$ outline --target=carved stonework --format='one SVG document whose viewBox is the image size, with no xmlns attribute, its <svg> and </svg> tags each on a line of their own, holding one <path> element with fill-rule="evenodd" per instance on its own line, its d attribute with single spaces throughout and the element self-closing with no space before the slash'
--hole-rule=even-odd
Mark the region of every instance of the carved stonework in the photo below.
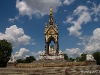
<svg viewBox="0 0 100 75">
<path fill-rule="evenodd" d="M 45 26 L 45 33 L 44 31 L 45 37 L 45 45 L 46 43 L 45 48 L 45 53 L 48 55 L 50 55 L 49 50 L 49 43 L 50 45 L 51 41 L 55 41 L 54 42 L 56 45 L 56 50 L 55 54 L 58 55 L 59 51 L 58 37 L 58 26 L 54 24 L 54 21 L 52 13 L 52 7 L 50 7 L 50 13 L 49 17 L 50 15 L 49 22 L 50 23 Z"/>
</svg>

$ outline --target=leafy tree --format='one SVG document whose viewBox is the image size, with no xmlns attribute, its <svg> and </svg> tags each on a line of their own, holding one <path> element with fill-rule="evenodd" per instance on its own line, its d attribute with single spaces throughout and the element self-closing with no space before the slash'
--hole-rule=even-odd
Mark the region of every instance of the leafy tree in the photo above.
<svg viewBox="0 0 100 75">
<path fill-rule="evenodd" d="M 64 59 L 67 60 L 68 60 L 68 58 L 67 54 L 64 54 Z"/>
<path fill-rule="evenodd" d="M 18 62 L 16 63 L 23 63 L 23 61 L 24 60 L 20 59 L 15 60 Z"/>
<path fill-rule="evenodd" d="M 35 56 L 28 56 L 30 57 L 26 57 L 26 59 L 17 59 L 17 63 L 30 63 L 36 60 L 34 57 Z"/>
<path fill-rule="evenodd" d="M 86 55 L 88 54 L 81 54 L 81 56 L 80 57 L 76 57 L 76 61 L 80 62 L 81 60 L 81 62 L 86 60 Z"/>
<path fill-rule="evenodd" d="M 30 57 L 26 57 L 25 61 L 26 63 L 30 63 L 34 61 L 35 60 L 37 60 L 33 57 L 35 56 L 28 56 Z"/>
<path fill-rule="evenodd" d="M 76 57 L 76 61 L 79 62 L 81 58 L 82 57 Z"/>
<path fill-rule="evenodd" d="M 74 61 L 76 59 L 74 59 L 70 57 L 69 60 Z"/>
<path fill-rule="evenodd" d="M 94 54 L 93 52 L 93 56 L 96 61 L 97 65 L 100 65 L 100 52 L 95 52 Z"/>
<path fill-rule="evenodd" d="M 0 67 L 6 67 L 7 66 L 7 62 L 8 62 L 11 56 L 12 48 L 12 47 L 11 43 L 7 42 L 7 40 L 0 40 Z"/>
<path fill-rule="evenodd" d="M 86 55 L 88 54 L 81 54 L 80 62 L 81 61 L 85 61 L 86 59 Z"/>
</svg>

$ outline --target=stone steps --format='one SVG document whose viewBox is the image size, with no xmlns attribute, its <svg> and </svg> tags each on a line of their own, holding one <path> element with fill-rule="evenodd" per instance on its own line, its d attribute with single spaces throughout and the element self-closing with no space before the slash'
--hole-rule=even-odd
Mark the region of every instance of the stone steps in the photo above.
<svg viewBox="0 0 100 75">
<path fill-rule="evenodd" d="M 67 67 L 44 67 L 30 68 L 0 68 L 0 75 L 33 75 L 31 74 L 36 75 L 65 75 L 65 69 L 67 68 L 68 69 L 68 73 L 71 75 L 100 75 L 100 71 L 98 74 L 96 71 L 98 70 L 99 72 L 100 70 L 100 66 L 71 66 L 73 67 L 69 66 Z M 95 71 L 95 73 L 89 73 L 92 72 Z"/>
</svg>

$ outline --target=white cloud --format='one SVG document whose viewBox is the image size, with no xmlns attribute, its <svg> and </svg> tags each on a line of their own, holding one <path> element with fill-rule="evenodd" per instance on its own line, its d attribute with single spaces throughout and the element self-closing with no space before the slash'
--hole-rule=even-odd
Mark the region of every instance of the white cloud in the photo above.
<svg viewBox="0 0 100 75">
<path fill-rule="evenodd" d="M 32 45 L 36 45 L 36 43 L 32 43 Z"/>
<path fill-rule="evenodd" d="M 19 16 L 15 16 L 15 20 L 18 20 L 19 18 Z"/>
<path fill-rule="evenodd" d="M 84 52 L 89 52 L 94 53 L 92 52 L 100 51 L 100 34 L 99 36 L 100 32 L 100 28 L 98 28 L 94 30 L 93 33 L 93 34 L 88 41 L 88 44 L 86 45 L 85 46 Z"/>
<path fill-rule="evenodd" d="M 19 16 L 15 16 L 15 18 L 9 18 L 8 21 L 10 22 L 14 22 L 14 21 L 19 19 Z"/>
<path fill-rule="evenodd" d="M 16 52 L 14 56 L 16 58 L 14 59 L 19 59 L 23 58 L 27 55 L 28 57 L 27 53 L 29 53 L 29 50 L 24 48 L 20 48 L 19 52 Z"/>
<path fill-rule="evenodd" d="M 15 25 L 12 26 L 8 28 L 6 28 L 5 33 L 0 33 L 0 40 L 5 39 L 10 42 L 11 42 L 13 46 L 17 46 L 21 44 L 28 45 L 26 44 L 30 44 L 31 37 L 27 35 L 24 34 L 24 30 L 21 28 L 19 28 Z"/>
<path fill-rule="evenodd" d="M 94 17 L 94 21 L 98 21 L 98 20 L 97 16 L 95 19 Z"/>
<path fill-rule="evenodd" d="M 85 45 L 87 43 L 83 42 L 81 43 L 75 43 L 78 45 Z"/>
<path fill-rule="evenodd" d="M 100 17 L 100 3 L 97 7 L 95 3 L 93 3 L 94 7 L 92 8 L 93 12 L 92 14 L 95 14 L 96 16 L 99 15 Z"/>
<path fill-rule="evenodd" d="M 78 6 L 73 12 L 74 17 L 75 16 L 78 16 L 78 19 L 77 20 L 73 20 L 73 19 L 74 18 L 69 16 L 66 21 L 62 21 L 65 23 L 71 23 L 73 25 L 71 27 L 67 28 L 70 33 L 69 34 L 69 35 L 73 35 L 78 37 L 79 36 L 83 33 L 79 31 L 82 29 L 81 26 L 82 24 L 86 24 L 87 22 L 91 21 L 91 16 L 88 10 L 90 10 L 85 6 Z"/>
<path fill-rule="evenodd" d="M 64 12 L 67 12 L 67 10 L 64 10 Z"/>
<path fill-rule="evenodd" d="M 70 48 L 72 49 L 67 48 L 65 52 L 68 56 L 74 58 L 81 55 L 82 52 L 81 51 L 79 48 Z"/>
<path fill-rule="evenodd" d="M 75 1 L 76 0 L 64 0 L 64 2 L 62 3 L 69 5 Z"/>
<path fill-rule="evenodd" d="M 56 12 L 58 7 L 62 5 L 62 4 L 61 0 L 33 0 L 35 1 L 31 0 L 20 0 L 22 1 L 18 0 L 16 2 L 16 8 L 18 9 L 19 13 L 19 15 L 28 15 L 30 18 L 31 20 L 32 16 L 33 15 L 34 15 L 38 17 L 43 16 L 47 14 L 49 14 L 50 3 L 51 5 L 52 3 L 53 11 L 54 12 Z"/>
<path fill-rule="evenodd" d="M 9 22 L 13 22 L 15 20 L 13 18 L 9 18 L 8 20 Z"/>
<path fill-rule="evenodd" d="M 90 38 L 89 36 L 81 36 L 80 38 L 79 36 L 79 41 L 81 41 L 75 44 L 79 45 L 82 45 L 83 46 L 87 45 L 88 41 Z"/>
<path fill-rule="evenodd" d="M 82 34 L 82 31 L 79 30 L 82 30 L 82 25 L 87 23 L 91 21 L 91 17 L 94 16 L 96 17 L 92 20 L 97 21 L 98 21 L 98 20 L 100 16 L 100 4 L 98 5 L 97 6 L 94 2 L 93 5 L 94 6 L 90 8 L 90 9 L 86 7 L 88 6 L 83 6 L 81 5 L 76 8 L 73 12 L 72 15 L 71 15 L 65 18 L 68 18 L 64 21 L 62 22 L 66 24 L 67 23 L 73 24 L 72 25 L 72 26 L 68 28 L 67 28 L 69 32 L 69 35 L 73 35 L 78 37 L 79 36 Z M 76 19 L 77 16 L 79 18 Z M 89 2 L 89 1 L 88 0 L 88 2 Z M 74 18 L 74 17 L 75 17 L 76 18 Z"/>
<path fill-rule="evenodd" d="M 32 52 L 32 53 L 33 56 L 37 56 L 39 54 L 35 52 Z"/>
<path fill-rule="evenodd" d="M 91 1 L 87 1 L 87 3 L 91 3 Z"/>
<path fill-rule="evenodd" d="M 67 20 L 65 21 L 62 22 L 66 24 L 67 23 L 72 23 L 73 17 L 68 16 L 67 18 L 66 16 Z"/>
</svg>

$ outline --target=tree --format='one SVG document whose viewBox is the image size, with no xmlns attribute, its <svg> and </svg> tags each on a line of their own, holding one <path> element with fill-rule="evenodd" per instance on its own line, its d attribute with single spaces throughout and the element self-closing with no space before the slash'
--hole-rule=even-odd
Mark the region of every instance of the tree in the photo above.
<svg viewBox="0 0 100 75">
<path fill-rule="evenodd" d="M 20 59 L 15 60 L 18 62 L 16 63 L 23 63 L 23 61 L 24 60 Z"/>
<path fill-rule="evenodd" d="M 6 67 L 7 66 L 7 62 L 8 62 L 11 56 L 12 48 L 12 47 L 11 43 L 7 42 L 7 40 L 0 40 L 0 67 Z"/>
<path fill-rule="evenodd" d="M 76 57 L 76 61 L 80 62 L 81 60 L 81 62 L 86 60 L 86 55 L 88 54 L 81 54 L 81 56 L 80 57 Z"/>
<path fill-rule="evenodd" d="M 100 65 L 100 52 L 95 52 L 94 54 L 93 52 L 93 56 L 96 61 L 97 65 Z"/>
<path fill-rule="evenodd" d="M 28 56 L 30 57 L 26 57 L 25 59 L 17 59 L 17 63 L 30 63 L 36 60 L 34 57 L 35 56 Z"/>
<path fill-rule="evenodd" d="M 81 54 L 80 62 L 81 61 L 85 61 L 86 59 L 86 55 L 88 54 Z"/>
<path fill-rule="evenodd" d="M 67 54 L 64 54 L 64 59 L 67 60 L 68 60 L 68 58 Z"/>
<path fill-rule="evenodd" d="M 74 59 L 70 57 L 69 60 L 74 61 L 76 59 Z"/>
<path fill-rule="evenodd" d="M 37 60 L 33 57 L 35 56 L 28 56 L 30 57 L 26 57 L 25 61 L 26 63 L 30 63 L 34 61 L 35 60 Z"/>
<path fill-rule="evenodd" d="M 76 61 L 79 62 L 81 58 L 82 57 L 76 57 Z"/>
</svg>

